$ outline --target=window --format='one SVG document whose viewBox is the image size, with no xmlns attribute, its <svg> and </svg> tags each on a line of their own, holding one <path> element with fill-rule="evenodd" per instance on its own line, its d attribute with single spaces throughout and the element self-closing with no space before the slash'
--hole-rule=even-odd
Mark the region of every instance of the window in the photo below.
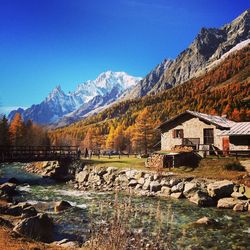
<svg viewBox="0 0 250 250">
<path fill-rule="evenodd" d="M 207 145 L 214 144 L 214 129 L 204 129 L 204 144 Z"/>
<path fill-rule="evenodd" d="M 183 129 L 174 129 L 173 132 L 173 138 L 183 138 L 184 136 Z"/>
</svg>

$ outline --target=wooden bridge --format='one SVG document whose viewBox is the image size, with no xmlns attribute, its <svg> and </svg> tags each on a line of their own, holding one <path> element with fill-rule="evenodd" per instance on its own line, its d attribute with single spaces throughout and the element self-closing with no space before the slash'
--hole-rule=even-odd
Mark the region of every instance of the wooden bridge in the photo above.
<svg viewBox="0 0 250 250">
<path fill-rule="evenodd" d="M 57 161 L 69 160 L 73 160 L 79 158 L 79 153 L 77 149 L 79 147 L 69 146 L 10 146 L 6 147 L 0 146 L 0 163 L 7 162 L 21 162 L 50 161 L 59 160 Z"/>
</svg>

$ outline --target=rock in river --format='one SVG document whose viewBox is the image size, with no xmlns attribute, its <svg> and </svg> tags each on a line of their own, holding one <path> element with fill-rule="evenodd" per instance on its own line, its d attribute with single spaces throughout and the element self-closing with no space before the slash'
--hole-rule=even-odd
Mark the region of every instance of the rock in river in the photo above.
<svg viewBox="0 0 250 250">
<path fill-rule="evenodd" d="M 57 204 L 56 204 L 54 208 L 55 212 L 59 212 L 67 209 L 72 207 L 70 203 L 66 201 L 61 201 Z"/>
</svg>

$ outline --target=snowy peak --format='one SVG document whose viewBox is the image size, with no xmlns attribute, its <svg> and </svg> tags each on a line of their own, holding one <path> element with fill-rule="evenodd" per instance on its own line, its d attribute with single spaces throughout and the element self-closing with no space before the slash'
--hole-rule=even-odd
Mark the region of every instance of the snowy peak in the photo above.
<svg viewBox="0 0 250 250">
<path fill-rule="evenodd" d="M 61 88 L 61 86 L 59 85 L 55 87 L 51 92 L 46 99 L 49 101 L 49 100 L 59 96 L 65 96 L 65 94 Z"/>
<path fill-rule="evenodd" d="M 135 77 L 131 76 L 124 72 L 116 72 L 108 71 L 103 73 L 102 73 L 94 80 L 89 80 L 85 82 L 78 85 L 75 91 L 65 94 L 60 85 L 56 86 L 44 100 L 40 104 L 34 105 L 22 112 L 23 119 L 26 120 L 31 119 L 35 122 L 41 124 L 48 124 L 53 123 L 57 121 L 66 115 L 78 110 L 79 108 L 88 103 L 93 103 L 94 98 L 98 97 L 99 99 L 103 99 L 103 101 L 91 106 L 92 105 L 87 106 L 90 107 L 102 106 L 114 101 L 125 91 L 129 88 L 137 84 L 141 79 L 140 77 Z M 17 111 L 17 110 L 11 112 L 11 119 Z"/>
</svg>

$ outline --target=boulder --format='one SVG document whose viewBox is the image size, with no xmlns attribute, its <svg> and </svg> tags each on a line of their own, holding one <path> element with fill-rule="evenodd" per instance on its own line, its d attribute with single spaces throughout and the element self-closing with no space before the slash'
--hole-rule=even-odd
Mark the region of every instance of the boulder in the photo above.
<svg viewBox="0 0 250 250">
<path fill-rule="evenodd" d="M 248 203 L 246 202 L 242 203 L 244 202 L 240 203 L 239 203 L 234 206 L 233 209 L 235 211 L 241 212 L 249 210 L 248 209 Z"/>
<path fill-rule="evenodd" d="M 234 192 L 231 194 L 231 198 L 232 197 L 236 199 L 247 200 L 247 197 L 243 194 L 239 192 Z"/>
<path fill-rule="evenodd" d="M 184 182 L 181 182 L 177 184 L 172 187 L 171 190 L 172 193 L 178 192 L 182 192 L 184 188 L 185 185 Z"/>
<path fill-rule="evenodd" d="M 8 227 L 9 228 L 13 228 L 13 226 L 11 222 L 1 217 L 0 218 L 0 226 Z"/>
<path fill-rule="evenodd" d="M 206 217 L 203 217 L 199 219 L 195 222 L 196 224 L 205 225 L 216 225 L 219 223 L 213 219 L 209 218 L 205 216 Z"/>
<path fill-rule="evenodd" d="M 38 215 L 37 214 L 37 212 L 35 208 L 31 206 L 24 208 L 21 215 L 22 218 L 28 218 L 34 216 Z"/>
<path fill-rule="evenodd" d="M 59 246 L 66 248 L 67 249 L 75 249 L 79 247 L 77 243 L 77 242 L 70 241 L 69 239 L 64 239 L 60 241 L 56 241 L 51 244 Z"/>
<path fill-rule="evenodd" d="M 18 185 L 22 183 L 17 179 L 13 177 L 9 179 L 8 182 L 8 183 L 12 183 Z"/>
<path fill-rule="evenodd" d="M 138 184 L 137 180 L 133 179 L 131 179 L 128 184 L 129 187 L 134 187 Z"/>
<path fill-rule="evenodd" d="M 116 172 L 117 170 L 117 168 L 113 167 L 109 167 L 105 170 L 108 171 L 106 172 L 110 174 Z"/>
<path fill-rule="evenodd" d="M 151 181 L 150 179 L 146 179 L 145 182 L 142 187 L 143 190 L 149 190 L 150 189 L 150 185 Z"/>
<path fill-rule="evenodd" d="M 102 168 L 103 169 L 99 169 L 96 174 L 100 176 L 102 176 L 107 173 L 107 170 Z"/>
<path fill-rule="evenodd" d="M 207 189 L 208 193 L 210 196 L 215 198 L 218 199 L 231 196 L 231 195 L 233 192 L 234 185 L 233 182 L 226 180 L 222 180 L 224 181 L 219 181 L 208 184 Z"/>
<path fill-rule="evenodd" d="M 6 199 L 8 200 L 12 198 L 12 196 L 16 195 L 17 193 L 16 188 L 16 184 L 7 182 L 8 183 L 5 183 L 1 185 L 0 186 L 0 193 L 1 197 Z"/>
<path fill-rule="evenodd" d="M 180 179 L 172 178 L 169 182 L 170 187 L 172 187 L 176 185 L 182 181 Z"/>
<path fill-rule="evenodd" d="M 166 186 L 162 186 L 161 191 L 162 196 L 166 196 L 166 197 L 170 196 L 171 192 L 171 188 L 170 188 Z"/>
<path fill-rule="evenodd" d="M 60 212 L 72 207 L 70 203 L 66 201 L 61 201 L 59 202 L 55 205 L 54 210 L 56 212 Z"/>
<path fill-rule="evenodd" d="M 141 184 L 137 184 L 135 188 L 136 191 L 137 189 L 137 191 L 141 189 L 142 187 L 142 185 Z"/>
<path fill-rule="evenodd" d="M 179 199 L 183 198 L 183 193 L 181 192 L 177 192 L 175 193 L 171 193 L 171 195 L 170 195 L 172 198 Z"/>
<path fill-rule="evenodd" d="M 31 207 L 31 205 L 27 203 L 24 202 L 24 203 L 21 202 L 16 205 L 11 205 L 5 210 L 5 214 L 11 215 L 14 216 L 18 216 L 22 215 L 22 214 L 24 210 L 25 209 Z"/>
<path fill-rule="evenodd" d="M 188 182 L 186 183 L 185 184 L 183 192 L 184 196 L 188 198 L 198 190 L 197 183 Z"/>
<path fill-rule="evenodd" d="M 190 201 L 196 204 L 201 207 L 208 207 L 215 206 L 216 204 L 216 202 L 205 192 L 198 190 L 200 191 L 198 191 L 191 196 L 189 197 L 189 201 Z"/>
<path fill-rule="evenodd" d="M 138 171 L 136 170 L 130 169 L 132 170 L 127 170 L 125 173 L 128 179 L 135 179 L 135 178 L 138 173 Z"/>
<path fill-rule="evenodd" d="M 110 183 L 114 181 L 116 177 L 115 174 L 114 174 L 111 172 L 107 172 L 107 173 L 103 175 L 103 180 L 107 183 L 109 184 Z"/>
<path fill-rule="evenodd" d="M 158 181 L 152 181 L 150 184 L 150 192 L 155 192 L 160 191 L 162 186 L 161 185 Z"/>
<path fill-rule="evenodd" d="M 170 185 L 168 179 L 167 181 L 165 178 L 161 179 L 160 185 L 161 184 L 163 186 L 169 186 Z"/>
<path fill-rule="evenodd" d="M 145 183 L 145 179 L 142 177 L 138 179 L 138 183 L 142 185 Z"/>
<path fill-rule="evenodd" d="M 17 223 L 13 230 L 18 233 L 39 241 L 46 242 L 51 242 L 53 239 L 53 223 L 51 219 L 46 215 L 48 214 L 38 214 L 38 215 L 28 218 L 24 219 Z"/>
<path fill-rule="evenodd" d="M 223 198 L 218 200 L 217 207 L 220 208 L 233 209 L 233 208 L 236 204 L 245 203 L 242 201 L 231 197 L 229 198 Z"/>
<path fill-rule="evenodd" d="M 88 180 L 89 175 L 88 171 L 84 170 L 82 171 L 77 174 L 76 174 L 75 178 L 78 183 L 80 183 L 84 182 Z"/>
</svg>

